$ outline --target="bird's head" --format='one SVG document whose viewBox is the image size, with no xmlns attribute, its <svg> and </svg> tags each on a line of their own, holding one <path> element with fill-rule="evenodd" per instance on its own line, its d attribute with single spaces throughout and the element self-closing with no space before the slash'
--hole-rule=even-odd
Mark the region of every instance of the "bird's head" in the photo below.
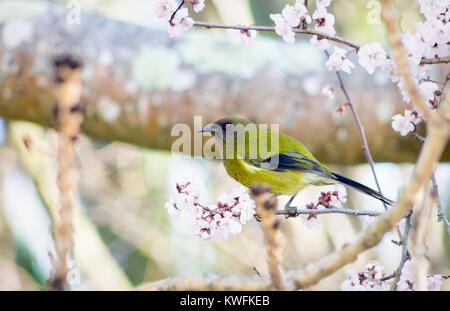
<svg viewBox="0 0 450 311">
<path fill-rule="evenodd" d="M 246 119 L 234 117 L 227 117 L 216 121 L 204 127 L 200 132 L 209 132 L 215 138 L 215 148 L 219 148 L 221 155 L 225 157 L 225 159 L 237 158 L 248 158 L 259 152 L 258 146 L 259 148 L 260 133 L 257 125 Z"/>
<path fill-rule="evenodd" d="M 239 129 L 246 128 L 247 125 L 251 125 L 254 124 L 250 121 L 242 118 L 234 117 L 227 117 L 218 120 L 206 126 L 199 131 L 202 132 L 208 132 L 218 140 L 225 140 L 228 135 L 233 135 L 236 139 L 239 135 L 240 131 Z"/>
</svg>

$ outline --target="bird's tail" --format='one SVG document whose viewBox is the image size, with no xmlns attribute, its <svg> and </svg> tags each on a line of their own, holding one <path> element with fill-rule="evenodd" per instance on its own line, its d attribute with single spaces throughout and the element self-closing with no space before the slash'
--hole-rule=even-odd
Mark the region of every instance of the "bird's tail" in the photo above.
<svg viewBox="0 0 450 311">
<path fill-rule="evenodd" d="M 373 197 L 379 200 L 388 205 L 391 205 L 395 203 L 395 202 L 385 197 L 380 193 L 364 185 L 353 180 L 338 174 L 334 173 L 331 174 L 334 176 L 334 179 L 357 190 Z"/>
</svg>

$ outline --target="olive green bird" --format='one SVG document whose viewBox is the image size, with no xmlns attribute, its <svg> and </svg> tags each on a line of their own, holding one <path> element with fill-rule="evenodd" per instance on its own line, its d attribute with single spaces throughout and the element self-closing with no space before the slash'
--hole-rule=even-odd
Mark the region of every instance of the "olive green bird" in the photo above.
<svg viewBox="0 0 450 311">
<path fill-rule="evenodd" d="M 228 117 L 219 120 L 203 128 L 200 132 L 210 132 L 216 140 L 217 145 L 222 147 L 221 152 L 226 170 L 229 175 L 244 186 L 249 187 L 256 183 L 263 183 L 268 184 L 275 195 L 287 195 L 291 196 L 286 205 L 286 209 L 290 208 L 291 203 L 300 190 L 309 185 L 326 185 L 342 183 L 377 199 L 390 206 L 394 202 L 386 198 L 380 193 L 360 183 L 336 173 L 318 161 L 301 142 L 290 136 L 257 126 L 253 123 L 245 119 L 233 117 Z M 261 142 L 265 142 L 268 148 L 261 148 Z"/>
</svg>

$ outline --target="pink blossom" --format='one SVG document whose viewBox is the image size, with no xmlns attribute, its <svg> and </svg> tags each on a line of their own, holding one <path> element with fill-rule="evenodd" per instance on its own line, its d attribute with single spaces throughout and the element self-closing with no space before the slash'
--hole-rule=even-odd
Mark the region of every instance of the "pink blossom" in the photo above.
<svg viewBox="0 0 450 311">
<path fill-rule="evenodd" d="M 428 102 L 433 101 L 435 97 L 435 93 L 439 88 L 437 84 L 433 82 L 428 81 L 424 81 L 419 84 L 419 90 L 424 99 L 428 101 Z"/>
<path fill-rule="evenodd" d="M 397 75 L 396 70 L 395 63 L 390 59 L 386 59 L 381 66 L 381 70 L 390 77 L 391 81 L 395 83 L 399 82 L 400 81 L 400 77 Z"/>
<path fill-rule="evenodd" d="M 343 49 L 336 47 L 334 47 L 334 51 L 333 53 L 325 64 L 330 71 L 333 70 L 338 71 L 336 70 L 341 70 L 345 72 L 350 73 L 351 72 L 351 68 L 354 68 L 354 64 L 347 58 L 347 52 Z"/>
<path fill-rule="evenodd" d="M 358 52 L 359 61 L 360 65 L 366 69 L 369 74 L 373 74 L 376 67 L 383 65 L 386 60 L 386 53 L 379 43 L 371 43 L 361 47 Z"/>
<path fill-rule="evenodd" d="M 328 84 L 327 83 L 322 89 L 321 93 L 325 96 L 331 100 L 334 100 L 335 96 L 335 88 L 332 86 Z"/>
</svg>

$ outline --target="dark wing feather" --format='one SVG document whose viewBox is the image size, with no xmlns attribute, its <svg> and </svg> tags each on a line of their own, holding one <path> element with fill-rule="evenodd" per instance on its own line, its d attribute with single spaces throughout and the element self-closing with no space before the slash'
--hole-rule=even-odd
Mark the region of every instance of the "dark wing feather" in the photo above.
<svg viewBox="0 0 450 311">
<path fill-rule="evenodd" d="M 313 159 L 309 158 L 303 154 L 299 152 L 288 152 L 284 153 L 280 153 L 263 160 L 257 159 L 245 160 L 250 164 L 256 167 L 263 169 L 274 171 L 281 172 L 289 170 L 300 171 L 308 173 L 316 174 L 321 176 L 328 177 L 334 179 L 334 176 L 330 173 L 326 172 L 322 166 L 318 162 Z"/>
</svg>

